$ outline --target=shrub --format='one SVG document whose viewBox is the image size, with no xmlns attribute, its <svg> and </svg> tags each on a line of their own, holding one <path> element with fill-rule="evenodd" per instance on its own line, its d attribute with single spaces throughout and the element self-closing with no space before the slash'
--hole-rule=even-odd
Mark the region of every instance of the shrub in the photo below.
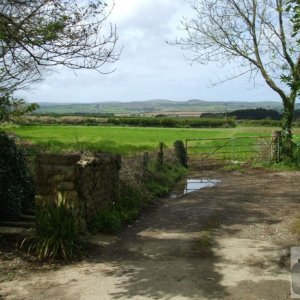
<svg viewBox="0 0 300 300">
<path fill-rule="evenodd" d="M 292 142 L 291 151 L 290 149 L 291 153 L 292 154 L 288 155 L 282 151 L 280 153 L 280 161 L 283 165 L 288 166 L 292 168 L 299 169 L 300 167 L 300 145 L 295 143 L 296 142 Z M 283 147 L 282 145 L 281 147 Z"/>
<path fill-rule="evenodd" d="M 34 206 L 34 196 L 35 194 L 33 181 L 28 168 L 26 164 L 24 152 L 21 148 L 16 146 L 15 140 L 4 133 L 0 131 L 0 220 L 8 219 L 10 220 L 17 219 L 22 212 L 26 212 Z"/>
<path fill-rule="evenodd" d="M 57 201 L 45 204 L 38 209 L 36 216 L 36 220 L 35 229 L 31 229 L 27 237 L 21 242 L 21 248 L 25 248 L 30 253 L 34 255 L 39 259 L 61 259 L 68 261 L 81 256 L 84 243 L 84 234 L 83 225 L 79 209 L 67 205 L 65 200 L 61 198 L 61 201 Z"/>
</svg>

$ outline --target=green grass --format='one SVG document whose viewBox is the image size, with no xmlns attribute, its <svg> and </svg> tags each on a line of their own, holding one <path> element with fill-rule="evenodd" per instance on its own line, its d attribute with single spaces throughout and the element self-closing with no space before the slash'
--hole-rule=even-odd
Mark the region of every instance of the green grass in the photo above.
<svg viewBox="0 0 300 300">
<path fill-rule="evenodd" d="M 53 125 L 51 126 L 12 126 L 2 127 L 3 129 L 14 133 L 24 140 L 32 142 L 40 145 L 47 150 L 55 152 L 62 151 L 94 150 L 110 152 L 122 154 L 128 154 L 141 151 L 157 149 L 160 141 L 164 142 L 167 146 L 171 146 L 176 140 L 180 140 L 202 138 L 221 138 L 245 136 L 271 136 L 272 131 L 276 128 L 264 127 L 245 127 L 229 128 L 207 129 L 159 128 L 113 127 L 91 126 L 65 126 Z M 300 135 L 300 130 L 296 129 L 295 133 Z"/>
</svg>

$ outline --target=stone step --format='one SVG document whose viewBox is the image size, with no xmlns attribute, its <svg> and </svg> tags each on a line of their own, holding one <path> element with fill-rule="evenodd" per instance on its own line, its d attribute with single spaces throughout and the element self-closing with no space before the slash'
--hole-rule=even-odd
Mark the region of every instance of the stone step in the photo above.
<svg viewBox="0 0 300 300">
<path fill-rule="evenodd" d="M 6 239 L 14 241 L 18 241 L 21 239 L 25 238 L 27 235 L 29 230 L 28 228 L 4 226 L 0 226 L 0 238 L 3 237 Z"/>
<path fill-rule="evenodd" d="M 22 221 L 0 221 L 0 226 L 10 227 L 21 228 L 31 228 L 35 226 L 34 222 Z"/>
<path fill-rule="evenodd" d="M 20 218 L 22 221 L 27 221 L 34 222 L 35 218 L 35 217 L 34 215 L 22 214 L 21 213 Z"/>
</svg>

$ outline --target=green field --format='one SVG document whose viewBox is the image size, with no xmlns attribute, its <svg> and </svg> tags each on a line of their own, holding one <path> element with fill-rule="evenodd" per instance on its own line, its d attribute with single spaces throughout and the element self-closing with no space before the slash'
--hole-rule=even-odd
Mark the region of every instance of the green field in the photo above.
<svg viewBox="0 0 300 300">
<path fill-rule="evenodd" d="M 279 110 L 283 109 L 281 102 L 264 101 L 258 102 L 237 101 L 221 102 L 197 100 L 197 99 L 186 101 L 176 101 L 164 100 L 159 100 L 140 101 L 126 102 L 110 102 L 88 103 L 77 103 L 69 104 L 61 102 L 59 103 L 39 103 L 40 107 L 36 112 L 39 113 L 72 114 L 76 113 L 97 114 L 109 113 L 118 114 L 135 114 L 159 112 L 161 113 L 168 112 L 221 112 L 237 110 L 237 109 L 262 108 Z M 296 104 L 296 108 L 298 108 L 300 104 Z"/>
<path fill-rule="evenodd" d="M 159 128 L 112 127 L 90 126 L 54 126 L 12 126 L 3 128 L 3 129 L 14 133 L 23 140 L 41 145 L 43 149 L 56 152 L 62 151 L 94 150 L 124 154 L 129 154 L 145 150 L 152 150 L 158 148 L 158 143 L 163 142 L 170 147 L 176 140 L 197 139 L 237 137 L 246 136 L 271 136 L 272 131 L 276 128 L 264 127 L 241 127 L 233 128 L 203 129 Z M 300 130 L 296 129 L 295 134 L 300 135 Z"/>
</svg>

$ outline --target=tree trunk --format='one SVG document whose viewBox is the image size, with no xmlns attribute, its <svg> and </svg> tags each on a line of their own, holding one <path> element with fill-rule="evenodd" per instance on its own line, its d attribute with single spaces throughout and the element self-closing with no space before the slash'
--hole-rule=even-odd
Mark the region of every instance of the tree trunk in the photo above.
<svg viewBox="0 0 300 300">
<path fill-rule="evenodd" d="M 294 114 L 294 107 L 295 99 L 287 99 L 289 100 L 284 102 L 284 109 L 282 121 L 282 130 L 281 153 L 284 159 L 285 158 L 292 158 L 293 156 L 294 144 L 292 140 L 292 125 Z"/>
</svg>

